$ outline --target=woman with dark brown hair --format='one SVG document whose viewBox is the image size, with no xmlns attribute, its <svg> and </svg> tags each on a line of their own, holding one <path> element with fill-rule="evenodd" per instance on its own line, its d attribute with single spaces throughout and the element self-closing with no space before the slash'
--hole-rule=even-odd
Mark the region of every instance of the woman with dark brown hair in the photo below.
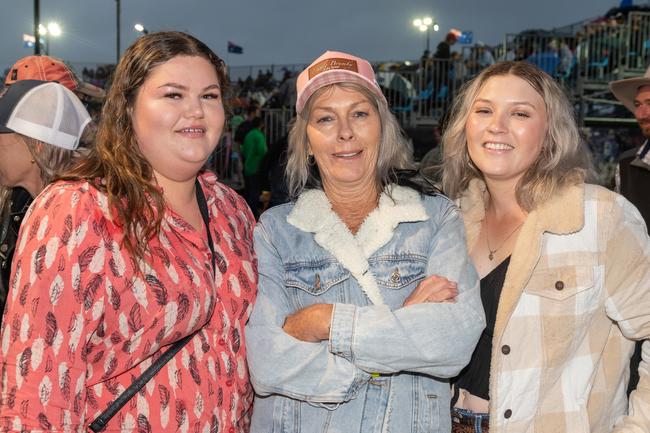
<svg viewBox="0 0 650 433">
<path fill-rule="evenodd" d="M 248 432 L 252 396 L 245 361 L 243 329 L 256 293 L 256 262 L 252 247 L 252 216 L 243 199 L 201 169 L 217 144 L 224 127 L 225 112 L 222 95 L 227 85 L 224 64 L 206 45 L 190 35 L 178 32 L 160 32 L 141 37 L 127 50 L 118 65 L 103 110 L 95 148 L 62 179 L 46 188 L 31 207 L 19 237 L 1 341 L 2 397 L 0 405 L 0 430 L 126 431 L 178 431 Z M 146 384 L 122 407 L 113 403 L 134 381 Z M 150 378 L 140 376 L 152 365 L 161 369 Z M 115 408 L 113 418 L 104 411 Z"/>
</svg>

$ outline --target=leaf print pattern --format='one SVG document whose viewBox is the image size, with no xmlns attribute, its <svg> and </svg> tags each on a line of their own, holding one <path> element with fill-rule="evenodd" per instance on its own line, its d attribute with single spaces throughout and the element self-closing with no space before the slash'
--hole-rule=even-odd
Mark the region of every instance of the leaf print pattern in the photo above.
<svg viewBox="0 0 650 433">
<path fill-rule="evenodd" d="M 20 357 L 19 366 L 19 368 L 20 374 L 23 378 L 27 376 L 29 371 L 29 366 L 31 362 L 31 356 L 32 352 L 31 347 L 27 347 L 22 353 Z"/>
<path fill-rule="evenodd" d="M 49 296 L 49 301 L 53 307 L 57 305 L 63 290 L 64 284 L 63 280 L 60 275 L 56 275 L 50 287 Z"/>
<path fill-rule="evenodd" d="M 185 423 L 186 419 L 186 411 L 184 402 L 182 400 L 178 400 L 176 403 L 176 417 L 175 415 L 176 423 L 176 428 L 178 429 Z"/>
<path fill-rule="evenodd" d="M 241 348 L 241 344 L 240 331 L 235 327 L 234 326 L 231 330 L 231 342 L 232 348 L 235 353 L 238 353 L 240 348 Z"/>
<path fill-rule="evenodd" d="M 61 237 L 61 242 L 62 244 L 67 246 L 70 239 L 72 235 L 72 219 L 71 215 L 66 215 L 65 219 L 64 220 L 64 225 Z"/>
<path fill-rule="evenodd" d="M 64 363 L 59 366 L 58 378 L 59 378 L 58 384 L 62 392 L 62 395 L 65 400 L 69 400 L 71 393 L 71 376 L 66 364 Z"/>
<path fill-rule="evenodd" d="M 57 328 L 57 323 L 56 316 L 50 311 L 47 312 L 46 317 L 45 341 L 48 346 L 52 346 L 55 338 L 58 327 Z"/>
<path fill-rule="evenodd" d="M 80 272 L 84 272 L 90 263 L 95 253 L 99 247 L 94 245 L 83 250 L 79 257 L 78 261 Z"/>
<path fill-rule="evenodd" d="M 153 291 L 154 297 L 157 303 L 162 306 L 166 305 L 168 301 L 168 297 L 167 290 L 158 278 L 154 275 L 148 274 L 145 278 L 147 282 Z"/>
<path fill-rule="evenodd" d="M 137 418 L 138 430 L 137 428 L 138 433 L 151 433 L 151 425 L 150 425 L 148 420 L 145 416 L 140 414 Z"/>
<path fill-rule="evenodd" d="M 132 332 L 136 332 L 143 327 L 140 310 L 140 304 L 134 304 L 131 308 L 128 319 L 128 323 L 129 327 Z"/>
<path fill-rule="evenodd" d="M 189 299 L 187 295 L 181 292 L 178 296 L 178 302 L 177 300 L 178 306 L 178 314 L 177 318 L 178 322 L 182 322 L 185 318 L 189 310 L 190 304 L 190 303 Z"/>
<path fill-rule="evenodd" d="M 201 234 L 171 210 L 166 210 L 159 234 L 149 244 L 151 254 L 137 265 L 121 244 L 123 233 L 110 213 L 106 197 L 89 183 L 61 181 L 47 187 L 32 205 L 21 231 L 8 299 L 5 326 L 0 337 L 3 397 L 0 401 L 0 429 L 18 427 L 18 431 L 81 431 L 77 424 L 83 421 L 86 427 L 94 415 L 124 390 L 170 343 L 202 327 L 201 331 L 108 424 L 107 431 L 148 433 L 166 431 L 223 433 L 248 431 L 252 393 L 245 364 L 245 349 L 241 332 L 250 313 L 257 283 L 252 246 L 253 219 L 244 201 L 232 191 L 217 183 L 213 174 L 203 174 L 200 178 L 211 215 L 209 228 L 215 242 L 217 273 L 213 278 L 206 243 Z"/>
<path fill-rule="evenodd" d="M 43 413 L 39 413 L 38 418 L 38 423 L 39 427 L 43 430 L 48 431 L 52 429 L 52 425 L 47 418 L 47 416 Z"/>
<path fill-rule="evenodd" d="M 44 266 L 44 262 L 47 248 L 46 245 L 41 245 L 36 252 L 34 259 L 33 266 L 34 274 L 37 276 L 41 274 L 43 270 Z M 33 283 L 35 279 L 31 281 Z"/>
<path fill-rule="evenodd" d="M 91 306 L 94 300 L 96 292 L 97 292 L 102 281 L 102 275 L 94 275 L 88 283 L 85 288 L 83 294 L 83 304 L 84 310 L 88 310 Z"/>
<path fill-rule="evenodd" d="M 225 274 L 227 270 L 228 266 L 227 262 L 223 254 L 218 250 L 220 249 L 215 248 L 215 252 L 216 264 L 218 269 L 221 274 Z"/>
</svg>

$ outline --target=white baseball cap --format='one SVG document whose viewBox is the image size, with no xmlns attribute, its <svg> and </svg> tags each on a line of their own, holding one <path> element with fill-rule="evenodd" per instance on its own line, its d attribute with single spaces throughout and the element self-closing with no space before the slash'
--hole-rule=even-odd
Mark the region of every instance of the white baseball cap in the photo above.
<svg viewBox="0 0 650 433">
<path fill-rule="evenodd" d="M 91 119 L 83 104 L 73 92 L 59 83 L 34 80 L 23 80 L 16 82 L 0 91 L 0 133 L 18 133 L 64 149 L 73 150 L 77 148 L 84 129 Z"/>
</svg>

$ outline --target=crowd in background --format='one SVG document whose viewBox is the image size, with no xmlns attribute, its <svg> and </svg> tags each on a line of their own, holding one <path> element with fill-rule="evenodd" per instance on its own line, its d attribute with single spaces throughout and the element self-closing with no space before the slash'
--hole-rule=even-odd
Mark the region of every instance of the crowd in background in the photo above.
<svg viewBox="0 0 650 433">
<path fill-rule="evenodd" d="M 133 401 L 111 424 L 162 431 L 168 429 L 170 403 L 175 408 L 177 427 L 248 432 L 252 414 L 252 432 L 268 432 L 279 401 L 311 416 L 282 412 L 282 424 L 299 423 L 301 431 L 375 423 L 398 430 L 407 423 L 429 432 L 439 420 L 447 431 L 450 399 L 455 433 L 473 423 L 476 432 L 515 426 L 561 424 L 557 431 L 634 422 L 648 387 L 643 365 L 640 384 L 626 412 L 629 359 L 636 341 L 647 339 L 648 237 L 634 206 L 595 182 L 626 194 L 638 183 L 630 171 L 612 169 L 621 153 L 634 147 L 633 166 L 647 169 L 650 147 L 646 118 L 650 101 L 635 95 L 650 91 L 650 67 L 643 78 L 613 82 L 611 92 L 635 117 L 643 132 L 579 127 L 572 114 L 579 108 L 569 97 L 571 80 L 580 74 L 581 50 L 604 54 L 597 69 L 602 75 L 621 67 L 623 57 L 589 44 L 589 37 L 521 36 L 497 48 L 479 42 L 454 50 L 460 35 L 452 29 L 432 52 L 425 51 L 419 61 L 372 64 L 350 54 L 328 51 L 301 72 L 260 70 L 256 77 L 229 79 L 226 64 L 202 42 L 183 32 L 160 32 L 142 36 L 127 50 L 117 67 L 84 68 L 79 79 L 65 63 L 45 56 L 21 60 L 8 72 L 0 101 L 15 111 L 26 99 L 35 127 L 23 129 L 18 114 L 0 116 L 0 144 L 16 164 L 6 164 L 28 180 L 10 180 L 0 192 L 3 238 L 14 242 L 9 255 L 3 253 L 1 294 L 9 292 L 2 335 L 3 383 L 0 429 L 32 430 L 34 419 L 43 428 L 84 426 L 125 389 L 134 387 L 133 366 L 165 368 Z M 416 149 L 417 130 L 406 128 L 416 116 L 438 122 L 424 133 L 425 155 Z M 39 65 L 64 76 L 17 77 Z M 587 394 L 586 408 L 557 407 L 557 400 L 578 401 Z M 430 415 L 421 390 L 442 402 Z M 49 97 L 64 108 L 32 93 L 49 89 L 68 99 Z M 46 116 L 64 120 L 54 126 L 37 124 Z M 26 377 L 37 380 L 40 400 L 31 402 L 35 393 Z M 605 23 L 611 36 L 620 19 L 615 17 Z M 382 397 L 385 382 L 399 398 Z M 574 416 L 574 410 L 590 410 L 590 419 Z M 528 377 L 512 379 L 512 371 L 525 371 Z M 48 166 L 60 158 L 63 148 L 66 164 Z M 522 244 L 542 253 L 536 260 Z M 379 414 L 368 422 L 367 409 Z M 52 127 L 53 134 L 32 134 Z M 254 386 L 256 412 L 251 412 Z"/>
</svg>

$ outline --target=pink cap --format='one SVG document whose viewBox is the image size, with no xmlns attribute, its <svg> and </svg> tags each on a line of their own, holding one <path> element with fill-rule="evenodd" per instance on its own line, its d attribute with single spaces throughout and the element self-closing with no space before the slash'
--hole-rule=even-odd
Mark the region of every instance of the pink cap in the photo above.
<svg viewBox="0 0 650 433">
<path fill-rule="evenodd" d="M 368 61 L 345 53 L 333 51 L 327 51 L 306 68 L 297 78 L 297 93 L 296 112 L 300 114 L 309 98 L 318 90 L 323 87 L 334 83 L 349 82 L 358 84 L 366 88 L 376 95 L 380 101 L 387 102 L 376 80 L 373 69 Z"/>
</svg>

